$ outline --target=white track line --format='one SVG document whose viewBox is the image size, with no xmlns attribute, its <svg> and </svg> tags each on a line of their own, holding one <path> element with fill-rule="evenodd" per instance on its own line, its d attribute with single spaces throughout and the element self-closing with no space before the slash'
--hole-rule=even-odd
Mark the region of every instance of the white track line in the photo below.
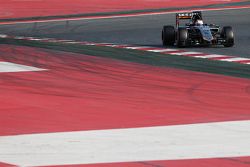
<svg viewBox="0 0 250 167">
<path fill-rule="evenodd" d="M 23 65 L 7 62 L 0 62 L 0 73 L 13 72 L 20 72 L 35 71 L 43 71 L 46 69 L 42 69 L 30 66 Z"/>
<path fill-rule="evenodd" d="M 233 157 L 250 156 L 250 121 L 232 121 L 230 122 L 207 123 L 197 124 L 151 127 L 124 129 L 103 130 L 72 132 L 40 134 L 10 136 L 0 137 L 0 161 L 21 166 L 44 166 L 55 165 L 78 164 L 105 163 L 162 160 L 198 159 L 201 158 L 214 158 Z"/>
</svg>

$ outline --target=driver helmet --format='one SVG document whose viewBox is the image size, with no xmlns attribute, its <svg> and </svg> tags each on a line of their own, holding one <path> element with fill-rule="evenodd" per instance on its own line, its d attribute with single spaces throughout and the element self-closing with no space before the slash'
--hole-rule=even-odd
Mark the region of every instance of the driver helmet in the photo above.
<svg viewBox="0 0 250 167">
<path fill-rule="evenodd" d="M 194 15 L 192 18 L 192 24 L 198 25 L 203 24 L 203 22 L 200 16 L 198 15 Z"/>
<path fill-rule="evenodd" d="M 201 20 L 196 20 L 195 24 L 198 25 L 202 25 L 203 23 L 203 21 Z"/>
</svg>

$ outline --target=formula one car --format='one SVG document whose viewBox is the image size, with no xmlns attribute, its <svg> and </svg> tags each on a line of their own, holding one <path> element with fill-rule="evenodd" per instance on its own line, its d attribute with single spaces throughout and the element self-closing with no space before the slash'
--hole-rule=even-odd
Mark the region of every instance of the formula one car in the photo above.
<svg viewBox="0 0 250 167">
<path fill-rule="evenodd" d="M 164 46 L 172 46 L 176 44 L 179 47 L 183 47 L 201 45 L 207 45 L 205 46 L 214 45 L 223 45 L 226 47 L 232 47 L 234 44 L 234 34 L 231 26 L 226 26 L 222 28 L 220 26 L 213 24 L 204 24 L 203 22 L 202 15 L 201 11 L 195 11 L 193 12 L 181 13 L 177 13 L 176 16 L 176 28 L 173 26 L 164 26 L 162 32 L 162 41 Z M 190 20 L 189 23 L 185 23 L 187 24 L 181 26 L 181 20 L 188 20 L 186 19 Z"/>
</svg>

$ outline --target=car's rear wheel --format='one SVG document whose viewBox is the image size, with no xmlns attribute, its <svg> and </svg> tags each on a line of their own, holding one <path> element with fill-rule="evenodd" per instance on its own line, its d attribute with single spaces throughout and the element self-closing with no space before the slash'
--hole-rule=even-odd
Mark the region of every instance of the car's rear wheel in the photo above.
<svg viewBox="0 0 250 167">
<path fill-rule="evenodd" d="M 234 44 L 234 34 L 232 28 L 233 27 L 228 26 L 224 26 L 226 27 L 223 27 L 221 34 L 221 37 L 226 41 L 222 44 L 226 47 L 232 47 Z"/>
<path fill-rule="evenodd" d="M 173 46 L 175 42 L 175 30 L 174 26 L 164 26 L 162 32 L 162 42 L 164 46 Z"/>
<path fill-rule="evenodd" d="M 188 30 L 186 28 L 182 27 L 183 28 L 178 28 L 177 35 L 177 46 L 180 47 L 184 47 L 188 46 Z"/>
</svg>

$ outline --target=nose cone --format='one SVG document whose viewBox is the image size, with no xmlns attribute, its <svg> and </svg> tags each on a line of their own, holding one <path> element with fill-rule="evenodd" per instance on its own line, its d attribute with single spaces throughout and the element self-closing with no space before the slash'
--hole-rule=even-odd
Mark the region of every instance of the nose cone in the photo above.
<svg viewBox="0 0 250 167">
<path fill-rule="evenodd" d="M 207 26 L 202 26 L 200 30 L 202 35 L 203 39 L 210 42 L 214 39 L 213 38 L 210 28 Z"/>
<path fill-rule="evenodd" d="M 213 36 L 212 35 L 210 36 L 203 36 L 203 39 L 210 42 L 213 40 Z"/>
</svg>

